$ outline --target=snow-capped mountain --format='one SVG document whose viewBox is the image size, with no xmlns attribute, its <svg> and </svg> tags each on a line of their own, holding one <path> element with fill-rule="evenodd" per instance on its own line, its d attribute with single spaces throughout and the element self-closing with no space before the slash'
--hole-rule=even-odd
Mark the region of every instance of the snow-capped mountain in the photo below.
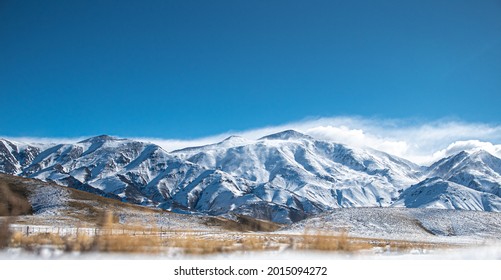
<svg viewBox="0 0 501 280">
<path fill-rule="evenodd" d="M 42 150 L 38 147 L 32 146 L 27 144 L 14 141 L 9 141 L 4 139 L 0 139 L 0 172 L 10 174 L 17 174 L 22 171 L 22 167 L 29 165 L 40 152 Z"/>
<path fill-rule="evenodd" d="M 440 160 L 433 164 L 425 171 L 426 179 L 419 183 L 410 187 L 403 192 L 400 200 L 393 206 L 403 206 L 411 208 L 429 208 L 452 209 L 478 210 L 485 211 L 501 211 L 501 159 L 498 158 L 482 150 L 475 151 L 463 151 L 449 157 Z"/>
<path fill-rule="evenodd" d="M 501 199 L 500 197 L 490 193 L 478 191 L 463 185 L 459 184 L 436 177 L 430 178 L 410 187 L 403 192 L 400 200 L 395 203 L 394 206 L 404 206 L 408 208 L 422 208 L 445 209 L 460 209 L 467 210 L 490 211 L 501 211 Z"/>
<path fill-rule="evenodd" d="M 341 145 L 318 140 L 294 131 L 285 131 L 253 141 L 235 137 L 231 137 L 217 144 L 174 151 L 173 155 L 207 169 L 216 169 L 239 179 L 252 190 L 250 194 L 263 201 L 308 213 L 316 213 L 329 209 L 343 207 L 374 206 L 389 206 L 401 195 L 397 191 L 419 181 L 420 167 L 409 162 L 378 151 L 355 149 Z M 258 205 L 262 208 L 267 205 Z"/>
<path fill-rule="evenodd" d="M 0 172 L 55 182 L 74 188 L 130 202 L 183 212 L 193 212 L 213 215 L 242 214 L 283 223 L 290 223 L 330 209 L 353 207 L 433 207 L 457 209 L 500 211 L 501 160 L 483 151 L 472 153 L 464 152 L 441 160 L 427 168 L 422 167 L 400 158 L 372 149 L 353 148 L 348 146 L 319 140 L 292 130 L 288 130 L 253 140 L 232 136 L 218 143 L 168 152 L 154 144 L 102 135 L 72 144 L 58 144 L 47 146 L 0 140 Z"/>
<path fill-rule="evenodd" d="M 463 151 L 455 155 L 440 160 L 429 167 L 427 173 L 427 177 L 439 177 L 444 179 L 467 187 L 478 191 L 491 193 L 497 196 L 501 196 L 501 160 L 485 151 L 480 150 L 469 152 Z"/>
</svg>

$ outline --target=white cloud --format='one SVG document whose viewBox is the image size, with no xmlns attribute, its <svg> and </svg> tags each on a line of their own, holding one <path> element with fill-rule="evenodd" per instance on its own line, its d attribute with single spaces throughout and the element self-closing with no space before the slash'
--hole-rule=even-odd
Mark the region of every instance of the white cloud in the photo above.
<svg viewBox="0 0 501 280">
<path fill-rule="evenodd" d="M 161 147 L 167 151 L 172 151 L 184 148 L 189 147 L 201 146 L 218 142 L 219 142 L 230 135 L 224 134 L 213 136 L 195 139 L 188 140 L 174 139 L 148 138 L 132 138 L 139 141 L 140 141 L 153 143 Z"/>
<path fill-rule="evenodd" d="M 29 137 L 4 137 L 0 136 L 0 138 L 8 139 L 14 141 L 23 142 L 21 143 L 52 144 L 64 144 L 75 143 L 83 140 L 88 138 L 90 137 L 86 137 L 64 138 L 59 138 Z"/>
<path fill-rule="evenodd" d="M 354 129 L 344 126 L 337 127 L 333 126 L 320 126 L 307 129 L 305 133 L 319 139 L 331 141 L 346 144 L 353 146 L 362 147 L 367 146 L 375 149 L 380 150 L 396 155 L 402 155 L 406 153 L 408 149 L 408 144 L 404 141 L 377 136 L 364 132 L 364 130 L 356 128 Z"/>
<path fill-rule="evenodd" d="M 225 133 L 206 138 L 187 141 L 173 140 L 160 142 L 152 141 L 161 145 L 167 150 L 172 150 L 187 146 L 208 144 L 220 141 L 231 135 L 238 135 L 251 139 L 256 139 L 266 135 L 288 129 L 294 129 L 318 139 L 322 139 L 357 147 L 369 147 L 402 157 L 423 165 L 429 164 L 455 151 L 477 149 L 481 148 L 497 156 L 501 156 L 501 126 L 482 123 L 471 123 L 448 120 L 442 120 L 431 122 L 421 122 L 413 120 L 370 119 L 354 117 L 337 117 L 308 120 L 272 127 L 268 127 L 233 133 Z"/>
<path fill-rule="evenodd" d="M 441 158 L 450 156 L 466 150 L 467 151 L 484 150 L 496 156 L 501 157 L 501 145 L 496 145 L 489 142 L 484 142 L 477 140 L 469 140 L 467 141 L 458 141 L 454 142 L 445 148 L 434 153 L 433 156 L 435 158 Z"/>
<path fill-rule="evenodd" d="M 147 139 L 151 142 L 159 144 L 167 150 L 173 150 L 189 146 L 198 146 L 218 142 L 231 135 L 238 135 L 250 139 L 257 139 L 263 136 L 288 129 L 293 129 L 309 135 L 315 138 L 345 144 L 356 147 L 369 147 L 408 159 L 414 162 L 425 165 L 429 164 L 456 151 L 482 148 L 495 155 L 501 156 L 501 126 L 482 123 L 470 123 L 458 121 L 444 120 L 429 122 L 422 122 L 411 120 L 372 119 L 355 117 L 337 117 L 313 119 L 276 126 L 231 133 L 225 133 L 205 138 L 190 140 L 169 140 Z"/>
<path fill-rule="evenodd" d="M 441 120 L 430 122 L 423 122 L 412 120 L 373 119 L 354 117 L 335 117 L 331 118 L 310 119 L 277 126 L 266 127 L 237 132 L 229 132 L 201 138 L 184 140 L 180 139 L 136 138 L 133 139 L 151 142 L 159 145 L 168 151 L 189 147 L 209 144 L 218 142 L 232 135 L 238 135 L 248 139 L 257 139 L 263 136 L 289 129 L 293 129 L 309 135 L 315 138 L 345 144 L 356 147 L 369 147 L 408 159 L 419 164 L 427 165 L 441 158 L 462 150 L 483 149 L 497 156 L 501 156 L 501 126 L 497 125 L 481 123 L 472 123 L 450 120 Z M 17 138 L 17 140 L 31 140 L 26 142 L 57 142 L 62 139 L 41 139 Z M 75 142 L 84 138 L 76 139 L 63 139 L 65 143 Z"/>
</svg>

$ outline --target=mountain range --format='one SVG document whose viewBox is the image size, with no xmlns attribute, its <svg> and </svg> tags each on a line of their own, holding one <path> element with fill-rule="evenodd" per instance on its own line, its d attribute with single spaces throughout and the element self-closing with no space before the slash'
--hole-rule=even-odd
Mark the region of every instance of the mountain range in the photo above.
<svg viewBox="0 0 501 280">
<path fill-rule="evenodd" d="M 39 144 L 0 139 L 0 172 L 51 182 L 126 202 L 160 208 L 182 213 L 192 213 L 225 216 L 239 214 L 281 223 L 291 223 L 335 208 L 364 207 L 392 207 L 458 209 L 501 212 L 501 159 L 482 150 L 462 152 L 442 159 L 429 166 L 421 166 L 401 158 L 369 148 L 358 148 L 316 139 L 293 130 L 288 130 L 253 140 L 232 136 L 218 143 L 168 152 L 154 144 L 104 135 L 69 144 Z"/>
</svg>

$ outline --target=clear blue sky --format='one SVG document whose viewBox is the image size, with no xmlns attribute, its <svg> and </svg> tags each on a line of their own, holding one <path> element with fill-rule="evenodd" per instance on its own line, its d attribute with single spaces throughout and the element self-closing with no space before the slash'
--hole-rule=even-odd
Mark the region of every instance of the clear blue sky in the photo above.
<svg viewBox="0 0 501 280">
<path fill-rule="evenodd" d="M 442 1 L 438 0 L 394 1 L 272 1 L 202 1 L 179 0 L 175 1 L 18 1 L 0 0 L 0 136 L 66 137 L 102 134 L 174 138 L 189 138 L 297 121 L 307 117 L 354 115 L 365 117 L 434 119 L 454 116 L 467 121 L 499 123 L 501 119 L 501 4 L 500 0 Z"/>
</svg>

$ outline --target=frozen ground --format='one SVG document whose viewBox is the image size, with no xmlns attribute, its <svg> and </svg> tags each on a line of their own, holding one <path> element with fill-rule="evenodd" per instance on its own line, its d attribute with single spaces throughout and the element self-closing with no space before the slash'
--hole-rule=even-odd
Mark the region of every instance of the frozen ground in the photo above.
<svg viewBox="0 0 501 280">
<path fill-rule="evenodd" d="M 494 243 L 481 246 L 475 246 L 464 248 L 447 249 L 425 250 L 411 250 L 407 252 L 393 252 L 390 250 L 380 249 L 376 249 L 354 253 L 331 252 L 309 251 L 296 251 L 288 250 L 280 252 L 262 252 L 240 253 L 225 255 L 223 254 L 210 256 L 206 259 L 257 259 L 264 259 L 287 260 L 303 259 L 307 260 L 314 259 L 324 260 L 329 259 L 351 259 L 355 260 L 372 259 L 378 260 L 404 259 L 421 259 L 466 260 L 501 260 L 501 243 Z"/>
<path fill-rule="evenodd" d="M 313 232 L 317 231 L 338 232 L 346 231 L 349 236 L 401 240 L 435 242 L 457 244 L 482 244 L 486 242 L 501 242 L 501 213 L 475 211 L 432 209 L 379 208 L 348 208 L 346 209 L 339 209 L 307 219 L 284 228 L 280 232 L 301 234 L 307 231 Z"/>
<path fill-rule="evenodd" d="M 412 250 L 405 252 L 394 252 L 380 248 L 354 253 L 310 251 L 293 250 L 222 253 L 202 256 L 198 255 L 193 256 L 189 255 L 180 254 L 174 250 L 159 255 L 139 254 L 97 253 L 66 253 L 62 251 L 52 250 L 48 248 L 42 248 L 35 252 L 29 252 L 18 249 L 9 249 L 0 251 L 0 260 L 17 259 L 39 259 L 82 260 L 119 259 L 126 260 L 130 259 L 147 260 L 160 260 L 164 259 L 175 260 L 287 260 L 355 260 L 461 260 L 501 260 L 501 243 L 492 243 L 479 246 L 471 246 L 463 248 L 427 250 Z"/>
<path fill-rule="evenodd" d="M 367 238 L 381 243 L 373 248 L 355 253 L 322 253 L 314 251 L 293 250 L 286 247 L 271 251 L 249 252 L 239 252 L 192 257 L 182 254 L 174 248 L 167 248 L 158 255 L 94 253 L 68 253 L 49 247 L 40 246 L 35 250 L 29 252 L 14 248 L 0 251 L 0 259 L 186 259 L 193 258 L 202 259 L 393 259 L 501 259 L 501 213 L 474 211 L 431 209 L 377 208 L 344 208 L 321 214 L 293 224 L 271 233 L 257 232 L 251 234 L 272 237 L 276 239 L 316 232 L 328 234 L 346 232 L 351 237 Z M 185 215 L 122 203 L 118 201 L 47 183 L 16 177 L 6 178 L 16 192 L 25 194 L 33 209 L 33 215 L 19 216 L 13 226 L 19 231 L 36 230 L 63 233 L 77 229 L 96 229 L 103 212 L 111 210 L 120 225 L 129 224 L 145 227 L 157 227 L 177 235 L 181 232 L 201 232 L 209 238 L 217 239 L 240 238 L 236 229 L 228 229 L 228 224 L 237 222 L 214 217 Z M 390 247 L 385 247 L 385 240 L 393 241 L 398 240 L 415 241 L 432 244 L 434 249 L 413 249 L 396 252 Z M 448 246 L 455 249 L 442 249 Z"/>
</svg>

